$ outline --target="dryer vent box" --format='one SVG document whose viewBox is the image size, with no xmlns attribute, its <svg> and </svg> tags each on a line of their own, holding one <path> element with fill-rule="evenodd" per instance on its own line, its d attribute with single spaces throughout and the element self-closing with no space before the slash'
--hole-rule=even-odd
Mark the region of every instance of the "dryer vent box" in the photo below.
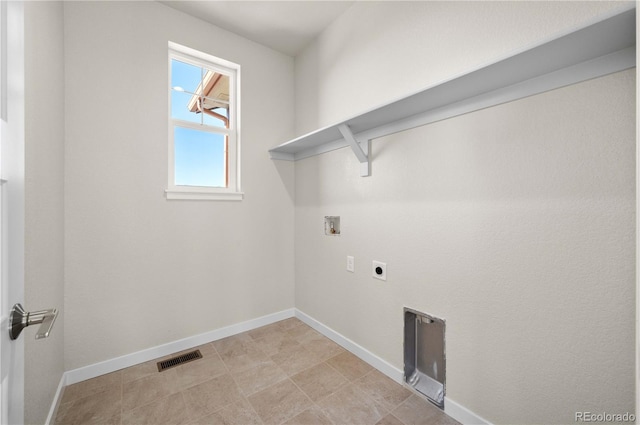
<svg viewBox="0 0 640 425">
<path fill-rule="evenodd" d="M 404 308 L 404 379 L 407 384 L 426 397 L 438 407 L 444 408 L 446 362 L 445 353 L 445 324 L 444 320 L 412 309 Z"/>
</svg>

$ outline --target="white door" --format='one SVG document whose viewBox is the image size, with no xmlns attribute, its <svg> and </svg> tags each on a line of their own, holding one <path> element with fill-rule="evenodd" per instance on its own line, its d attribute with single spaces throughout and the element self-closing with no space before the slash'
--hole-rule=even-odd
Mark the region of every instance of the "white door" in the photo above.
<svg viewBox="0 0 640 425">
<path fill-rule="evenodd" d="M 0 185 L 1 189 L 0 204 L 1 219 L 0 234 L 0 272 L 1 278 L 0 289 L 0 423 L 5 424 L 22 424 L 24 416 L 24 336 L 11 342 L 8 330 L 8 318 L 10 310 L 15 303 L 24 303 L 24 170 L 24 34 L 23 2 L 11 1 L 0 1 L 0 177 L 3 181 Z"/>
</svg>

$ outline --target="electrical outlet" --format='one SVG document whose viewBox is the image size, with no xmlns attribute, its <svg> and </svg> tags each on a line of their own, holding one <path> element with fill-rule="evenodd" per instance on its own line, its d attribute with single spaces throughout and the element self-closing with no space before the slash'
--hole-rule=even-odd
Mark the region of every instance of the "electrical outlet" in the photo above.
<svg viewBox="0 0 640 425">
<path fill-rule="evenodd" d="M 346 267 L 347 271 L 352 272 L 354 272 L 354 257 L 352 256 L 347 256 L 347 265 Z"/>
<path fill-rule="evenodd" d="M 379 262 L 374 260 L 372 264 L 372 275 L 374 278 L 386 281 L 386 274 L 387 272 L 386 263 Z"/>
</svg>

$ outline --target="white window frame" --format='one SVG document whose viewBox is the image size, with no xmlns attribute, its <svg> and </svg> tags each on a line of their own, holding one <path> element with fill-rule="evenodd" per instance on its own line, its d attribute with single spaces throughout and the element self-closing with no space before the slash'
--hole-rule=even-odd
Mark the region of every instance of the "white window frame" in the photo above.
<svg viewBox="0 0 640 425">
<path fill-rule="evenodd" d="M 241 190 L 240 155 L 240 65 L 231 62 L 169 41 L 168 68 L 169 72 L 168 85 L 168 146 L 168 184 L 165 192 L 167 199 L 176 200 L 229 200 L 238 201 L 242 200 L 244 194 Z M 173 118 L 171 112 L 171 61 L 174 59 L 190 64 L 217 71 L 229 76 L 229 128 L 219 128 L 181 120 Z M 174 130 L 175 126 L 210 132 L 216 134 L 224 134 L 228 136 L 227 148 L 228 180 L 228 187 L 183 186 L 175 185 Z"/>
</svg>

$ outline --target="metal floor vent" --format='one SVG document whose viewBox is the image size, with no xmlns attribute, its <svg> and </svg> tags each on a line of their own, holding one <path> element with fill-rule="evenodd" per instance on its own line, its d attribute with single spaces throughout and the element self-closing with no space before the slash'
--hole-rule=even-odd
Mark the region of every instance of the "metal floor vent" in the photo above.
<svg viewBox="0 0 640 425">
<path fill-rule="evenodd" d="M 195 350 L 172 358 L 167 360 L 161 361 L 157 363 L 158 371 L 161 372 L 176 366 L 202 358 L 202 355 L 199 350 Z"/>
</svg>

